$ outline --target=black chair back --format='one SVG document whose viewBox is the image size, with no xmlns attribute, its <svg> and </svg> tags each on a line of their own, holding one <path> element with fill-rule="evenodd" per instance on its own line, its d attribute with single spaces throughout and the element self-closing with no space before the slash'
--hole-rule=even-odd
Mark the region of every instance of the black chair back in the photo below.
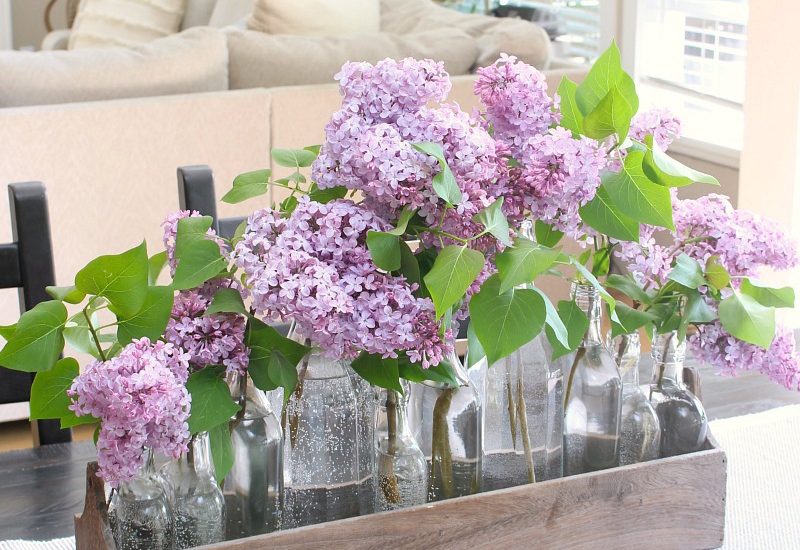
<svg viewBox="0 0 800 550">
<path fill-rule="evenodd" d="M 41 182 L 13 183 L 8 186 L 12 229 L 14 242 L 0 245 L 0 288 L 18 288 L 19 294 L 20 310 L 25 311 L 50 298 L 45 287 L 55 285 L 54 266 L 47 200 L 44 186 Z M 34 374 L 10 370 L 0 366 L 0 404 L 28 402 Z M 37 446 L 71 441 L 71 430 L 61 430 L 59 420 L 39 420 L 32 423 L 34 442 Z"/>
<path fill-rule="evenodd" d="M 217 213 L 215 191 L 213 175 L 211 168 L 205 165 L 197 165 L 177 168 L 180 209 L 185 210 L 198 211 L 201 215 L 213 217 L 214 222 L 212 226 L 221 237 L 228 239 L 232 238 L 237 228 L 247 218 L 243 217 L 235 217 L 219 219 Z"/>
</svg>

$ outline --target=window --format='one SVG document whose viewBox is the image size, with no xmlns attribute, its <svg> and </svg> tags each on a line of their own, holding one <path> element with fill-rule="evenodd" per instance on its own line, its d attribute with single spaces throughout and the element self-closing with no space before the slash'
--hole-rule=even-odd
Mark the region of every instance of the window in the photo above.
<svg viewBox="0 0 800 550">
<path fill-rule="evenodd" d="M 682 119 L 686 137 L 736 150 L 741 149 L 743 120 L 742 108 L 745 88 L 746 33 L 748 10 L 748 0 L 637 0 L 636 5 L 635 30 L 623 29 L 628 36 L 634 35 L 635 73 L 643 107 L 665 105 L 673 109 Z"/>
</svg>

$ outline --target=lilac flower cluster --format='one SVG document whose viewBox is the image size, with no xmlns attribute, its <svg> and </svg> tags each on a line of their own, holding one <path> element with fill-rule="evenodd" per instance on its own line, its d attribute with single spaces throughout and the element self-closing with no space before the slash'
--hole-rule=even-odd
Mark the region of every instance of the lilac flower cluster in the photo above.
<svg viewBox="0 0 800 550">
<path fill-rule="evenodd" d="M 708 324 L 699 326 L 697 332 L 688 337 L 688 344 L 695 357 L 717 367 L 722 374 L 734 375 L 739 371 L 758 371 L 788 389 L 800 390 L 800 358 L 796 352 L 794 336 L 791 331 L 785 328 L 779 329 L 770 347 L 766 349 L 742 341 L 729 334 L 718 321 Z"/>
<path fill-rule="evenodd" d="M 624 242 L 618 244 L 617 255 L 627 262 L 629 270 L 642 283 L 649 281 L 659 284 L 665 282 L 674 258 L 683 252 L 703 264 L 712 256 L 717 257 L 720 264 L 733 276 L 756 276 L 762 267 L 785 269 L 797 264 L 797 253 L 793 242 L 772 222 L 748 212 L 734 209 L 728 198 L 720 195 L 711 194 L 700 198 L 673 201 L 674 211 L 675 232 L 671 234 L 672 242 L 669 246 L 657 244 L 655 238 L 656 227 L 641 226 L 640 243 Z"/>
<path fill-rule="evenodd" d="M 205 314 L 216 291 L 232 282 L 225 280 L 213 280 L 206 283 L 201 288 L 182 291 L 176 296 L 169 321 L 164 336 L 165 340 L 188 353 L 190 366 L 193 371 L 212 365 L 224 365 L 228 372 L 244 373 L 249 363 L 249 350 L 244 343 L 245 337 L 246 320 L 242 315 L 226 313 Z"/>
<path fill-rule="evenodd" d="M 643 141 L 646 135 L 652 135 L 655 142 L 662 151 L 666 151 L 673 141 L 681 136 L 681 122 L 672 112 L 667 109 L 656 108 L 646 111 L 640 112 L 632 118 L 629 136 L 633 139 L 639 141 Z"/>
<path fill-rule="evenodd" d="M 441 337 L 431 301 L 414 297 L 415 285 L 377 270 L 365 245 L 367 230 L 386 230 L 388 225 L 372 211 L 349 200 L 338 200 L 322 205 L 303 197 L 288 220 L 268 208 L 251 214 L 243 239 L 236 245 L 233 255 L 234 262 L 243 272 L 256 312 L 274 320 L 293 321 L 302 337 L 308 338 L 329 357 L 353 358 L 361 351 L 388 357 L 397 357 L 398 352 L 405 351 L 410 359 L 427 367 L 437 365 L 449 350 L 448 335 Z"/>
<path fill-rule="evenodd" d="M 72 402 L 69 408 L 79 416 L 91 415 L 101 420 L 101 424 L 97 445 L 99 475 L 113 487 L 133 478 L 145 462 L 145 447 L 160 452 L 169 457 L 177 458 L 186 452 L 189 439 L 188 420 L 190 412 L 190 397 L 185 386 L 188 375 L 188 357 L 173 345 L 161 342 L 151 343 L 146 337 L 129 344 L 115 357 L 106 361 L 96 361 L 90 364 L 84 372 L 76 378 L 67 393 Z"/>
<path fill-rule="evenodd" d="M 490 66 L 478 69 L 474 90 L 485 108 L 485 118 L 493 130 L 495 138 L 508 144 L 514 157 L 518 159 L 525 156 L 530 139 L 545 133 L 552 126 L 559 122 L 558 103 L 550 98 L 547 93 L 547 84 L 543 74 L 534 68 L 522 62 L 518 62 L 516 57 L 502 54 L 500 59 Z"/>
<path fill-rule="evenodd" d="M 342 107 L 332 117 L 325 130 L 325 140 L 312 169 L 313 178 L 320 188 L 343 186 L 364 193 L 364 204 L 386 219 L 394 220 L 403 207 L 415 208 L 431 227 L 442 220 L 441 230 L 459 237 L 471 237 L 482 229 L 471 219 L 479 211 L 493 203 L 496 197 L 488 193 L 488 183 L 494 179 L 500 159 L 496 156 L 494 139 L 484 128 L 456 106 L 450 104 L 432 108 L 425 106 L 430 102 L 444 100 L 451 86 L 442 63 L 409 59 L 398 61 L 387 59 L 373 66 L 365 63 L 347 63 L 337 77 L 343 97 Z M 432 188 L 432 180 L 441 169 L 436 159 L 415 149 L 414 144 L 432 142 L 440 145 L 463 196 L 460 204 L 444 213 L 444 205 Z"/>
</svg>

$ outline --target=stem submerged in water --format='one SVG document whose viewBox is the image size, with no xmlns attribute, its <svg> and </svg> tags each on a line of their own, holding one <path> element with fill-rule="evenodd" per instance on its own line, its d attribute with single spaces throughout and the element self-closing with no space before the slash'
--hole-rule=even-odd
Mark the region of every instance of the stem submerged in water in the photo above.
<svg viewBox="0 0 800 550">
<path fill-rule="evenodd" d="M 381 456 L 382 463 L 380 470 L 379 486 L 387 502 L 393 504 L 397 504 L 401 502 L 401 498 L 398 481 L 394 471 L 394 456 L 397 451 L 397 393 L 392 390 L 387 390 L 387 395 L 385 404 L 387 417 L 387 425 L 388 445 L 387 452 Z"/>
<path fill-rule="evenodd" d="M 433 411 L 431 469 L 429 484 L 429 493 L 437 493 L 436 488 L 440 489 L 442 498 L 451 498 L 454 494 L 454 488 L 452 452 L 450 446 L 448 424 L 448 416 L 455 389 L 447 388 L 442 390 L 436 401 Z"/>
</svg>

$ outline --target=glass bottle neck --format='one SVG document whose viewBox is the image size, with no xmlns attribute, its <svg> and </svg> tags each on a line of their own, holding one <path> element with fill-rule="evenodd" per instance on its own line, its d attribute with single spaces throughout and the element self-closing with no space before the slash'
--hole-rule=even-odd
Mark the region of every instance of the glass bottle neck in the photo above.
<svg viewBox="0 0 800 550">
<path fill-rule="evenodd" d="M 377 427 L 379 431 L 385 431 L 396 436 L 405 435 L 410 435 L 409 429 L 406 423 L 406 408 L 407 400 L 406 396 L 394 390 L 380 390 L 378 399 L 379 417 L 379 424 L 385 424 Z"/>
<path fill-rule="evenodd" d="M 652 349 L 651 353 L 653 361 L 653 384 L 660 385 L 666 380 L 674 382 L 679 384 L 683 382 L 683 365 L 685 358 L 685 342 L 680 342 L 676 331 L 663 334 L 654 334 L 652 341 Z"/>
<path fill-rule="evenodd" d="M 619 369 L 621 379 L 624 385 L 633 386 L 639 386 L 639 362 L 641 350 L 640 338 L 638 333 L 620 335 L 613 339 L 609 339 L 609 346 Z"/>
<path fill-rule="evenodd" d="M 210 452 L 210 442 L 208 432 L 200 432 L 192 437 L 191 441 L 189 442 L 187 454 L 183 456 L 179 459 L 180 465 L 196 473 L 213 473 L 213 465 Z"/>
<path fill-rule="evenodd" d="M 270 414 L 272 411 L 269 401 L 264 393 L 255 386 L 250 376 L 236 372 L 232 372 L 227 375 L 226 381 L 231 392 L 232 399 L 239 405 L 240 409 L 238 416 L 244 417 L 250 408 L 252 413 L 263 410 Z"/>
<path fill-rule="evenodd" d="M 583 346 L 602 344 L 601 323 L 601 312 L 599 291 L 590 285 L 573 281 L 571 289 L 571 295 L 576 304 L 584 313 L 588 317 L 589 325 L 583 340 Z"/>
</svg>

